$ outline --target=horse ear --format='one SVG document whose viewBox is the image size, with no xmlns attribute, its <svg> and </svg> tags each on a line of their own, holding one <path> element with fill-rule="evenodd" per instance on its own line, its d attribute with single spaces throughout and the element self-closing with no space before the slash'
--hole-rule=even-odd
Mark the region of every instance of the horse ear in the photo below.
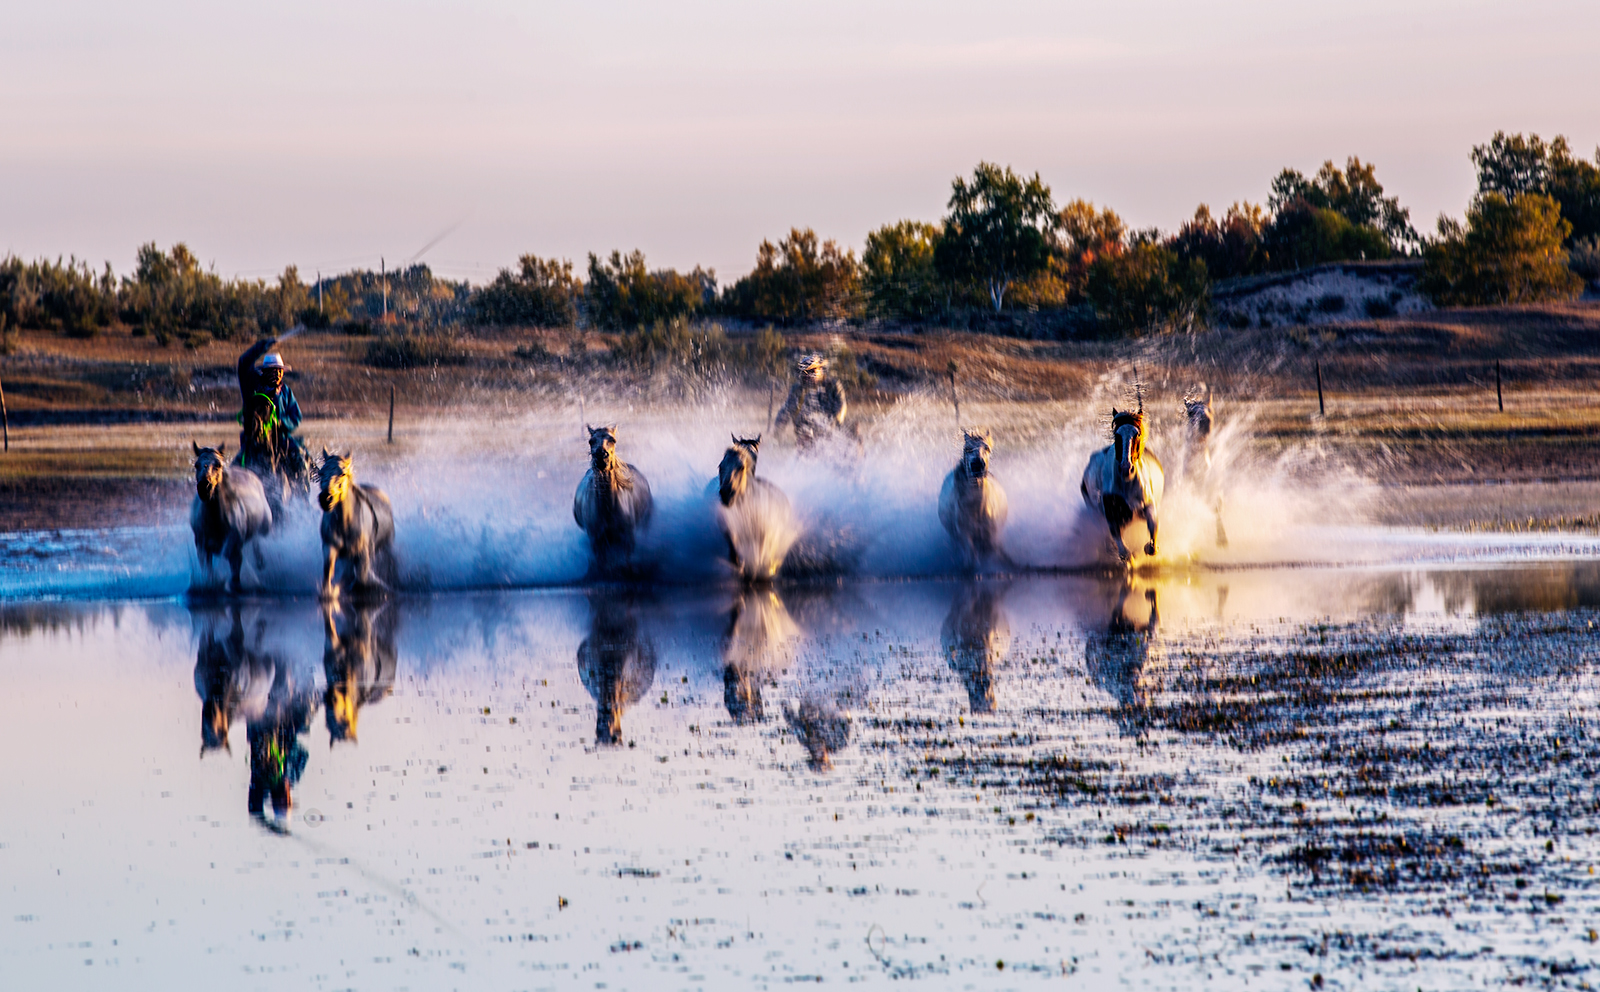
<svg viewBox="0 0 1600 992">
<path fill-rule="evenodd" d="M 760 444 L 762 439 L 762 435 L 763 434 L 759 433 L 754 440 L 754 445 L 758 448 Z"/>
<path fill-rule="evenodd" d="M 222 441 L 219 445 L 217 449 L 219 456 L 225 454 L 226 443 Z"/>
<path fill-rule="evenodd" d="M 199 456 L 201 450 L 197 442 L 192 439 L 191 443 L 193 448 L 194 455 L 197 457 Z"/>
<path fill-rule="evenodd" d="M 740 443 L 740 438 L 734 433 L 730 432 L 730 438 L 732 442 L 736 445 Z"/>
</svg>

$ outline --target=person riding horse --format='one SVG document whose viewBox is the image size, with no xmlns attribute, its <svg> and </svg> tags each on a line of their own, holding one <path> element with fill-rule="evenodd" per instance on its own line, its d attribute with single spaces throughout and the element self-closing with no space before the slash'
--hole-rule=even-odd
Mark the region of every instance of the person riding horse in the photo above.
<svg viewBox="0 0 1600 992">
<path fill-rule="evenodd" d="M 292 390 L 283 380 L 288 367 L 279 355 L 268 351 L 278 342 L 274 337 L 258 341 L 240 357 L 238 367 L 239 382 L 242 401 L 240 447 L 237 463 L 255 471 L 266 482 L 275 477 L 285 481 L 297 491 L 309 492 L 309 460 L 303 447 L 293 433 L 301 423 L 302 413 Z M 269 486 L 269 500 L 274 488 Z"/>
<path fill-rule="evenodd" d="M 844 393 L 839 381 L 828 376 L 828 361 L 824 356 L 812 354 L 801 358 L 797 364 L 797 378 L 776 418 L 775 427 L 792 421 L 799 450 L 806 450 L 827 434 L 843 428 L 847 407 Z"/>
</svg>

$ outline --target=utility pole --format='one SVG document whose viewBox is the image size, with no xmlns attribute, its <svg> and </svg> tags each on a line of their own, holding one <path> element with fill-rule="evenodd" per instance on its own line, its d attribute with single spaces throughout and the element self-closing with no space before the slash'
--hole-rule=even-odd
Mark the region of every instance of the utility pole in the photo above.
<svg viewBox="0 0 1600 992">
<path fill-rule="evenodd" d="M 323 297 L 320 274 L 320 270 L 317 271 L 317 289 L 319 316 L 323 314 Z"/>
<path fill-rule="evenodd" d="M 387 292 L 386 263 L 384 258 L 380 255 L 380 273 L 382 286 L 383 302 L 382 317 L 385 322 L 387 318 Z"/>
</svg>

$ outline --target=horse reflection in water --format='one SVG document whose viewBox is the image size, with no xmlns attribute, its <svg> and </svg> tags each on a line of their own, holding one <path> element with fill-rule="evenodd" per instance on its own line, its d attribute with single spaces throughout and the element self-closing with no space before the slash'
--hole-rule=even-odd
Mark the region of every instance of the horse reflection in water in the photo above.
<svg viewBox="0 0 1600 992">
<path fill-rule="evenodd" d="M 1165 664 L 1163 655 L 1155 650 L 1159 617 L 1156 592 L 1151 588 L 1137 594 L 1131 583 L 1124 583 L 1115 594 L 1108 622 L 1104 632 L 1091 632 L 1086 639 L 1086 668 L 1093 683 L 1111 695 L 1117 702 L 1119 720 L 1127 730 L 1136 731 L 1142 728 L 1143 717 L 1155 693 L 1159 691 Z"/>
<path fill-rule="evenodd" d="M 944 621 L 941 632 L 941 649 L 949 665 L 962 679 L 967 689 L 970 711 L 974 714 L 990 713 L 994 710 L 993 669 L 1009 650 L 1012 639 L 1009 621 L 1002 605 L 1005 588 L 970 582 L 958 592 Z"/>
<path fill-rule="evenodd" d="M 747 588 L 733 603 L 722 645 L 724 700 L 729 714 L 736 726 L 763 722 L 765 715 L 761 692 L 761 681 L 773 670 L 784 667 L 791 662 L 790 645 L 799 632 L 783 603 L 774 590 L 769 588 Z"/>
<path fill-rule="evenodd" d="M 267 627 L 265 620 L 257 620 L 253 636 L 247 639 L 239 608 L 234 606 L 227 635 L 219 636 L 214 622 L 203 631 L 197 655 L 195 682 L 202 699 L 202 753 L 221 748 L 232 752 L 228 737 L 234 718 L 245 717 L 249 755 L 250 777 L 246 804 L 251 815 L 278 832 L 286 832 L 293 803 L 292 791 L 303 773 L 309 755 L 299 736 L 308 732 L 318 702 L 312 675 L 299 671 L 263 646 Z M 272 808 L 272 819 L 265 814 L 269 800 Z"/>
<path fill-rule="evenodd" d="M 325 631 L 323 664 L 326 683 L 324 694 L 324 715 L 330 738 L 330 748 L 336 741 L 358 741 L 358 720 L 361 709 L 386 697 L 392 692 L 397 668 L 396 623 L 393 612 L 385 605 L 364 604 L 354 607 L 347 621 L 345 611 L 325 602 L 322 609 Z"/>
<path fill-rule="evenodd" d="M 599 593 L 590 599 L 591 617 L 589 634 L 577 648 L 577 663 L 581 680 L 597 704 L 596 744 L 620 744 L 622 739 L 622 717 L 627 708 L 637 703 L 649 690 L 653 682 L 657 660 L 655 644 L 641 632 L 636 605 L 623 597 Z"/>
</svg>

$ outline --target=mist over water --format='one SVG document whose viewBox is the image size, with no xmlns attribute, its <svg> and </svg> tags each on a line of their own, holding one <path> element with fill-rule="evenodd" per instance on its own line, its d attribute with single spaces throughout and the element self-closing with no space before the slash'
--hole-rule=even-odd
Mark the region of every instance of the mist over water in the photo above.
<svg viewBox="0 0 1600 992">
<path fill-rule="evenodd" d="M 775 546 L 791 542 L 780 579 L 896 579 L 960 574 L 960 563 L 937 518 L 938 487 L 959 456 L 958 426 L 946 397 L 914 393 L 861 422 L 859 444 L 844 436 L 801 454 L 789 434 L 765 430 L 766 409 L 720 393 L 696 403 L 590 405 L 588 420 L 618 424 L 620 456 L 643 472 L 654 491 L 656 511 L 625 580 L 687 585 L 735 583 L 710 484 L 731 433 L 765 433 L 756 474 L 785 492 L 794 511 Z M 479 419 L 442 419 L 415 427 L 398 448 L 342 443 L 335 433 L 326 443 L 353 451 L 357 480 L 384 488 L 394 505 L 402 592 L 576 585 L 592 578 L 587 539 L 572 518 L 572 498 L 587 461 L 580 412 L 568 406 Z M 1174 397 L 1146 395 L 1150 448 L 1165 468 L 1158 557 L 1135 556 L 1132 568 L 1232 568 L 1295 564 L 1375 564 L 1587 556 L 1600 551 L 1593 536 L 1436 533 L 1369 525 L 1384 490 L 1355 466 L 1337 464 L 1313 442 L 1267 456 L 1251 443 L 1252 409 L 1224 399 L 1217 407 L 1209 475 L 1187 471 L 1181 405 Z M 1019 570 L 1121 570 L 1103 520 L 1085 508 L 1078 488 L 1089 454 L 1106 444 L 1110 408 L 1132 406 L 1121 381 L 1109 377 L 1082 403 L 1050 407 L 971 402 L 962 409 L 965 426 L 988 426 L 996 438 L 991 470 L 1008 495 L 1010 512 L 1003 543 Z M 110 528 L 105 530 L 0 534 L 0 598 L 176 596 L 202 587 L 188 527 Z M 246 588 L 269 595 L 314 595 L 320 568 L 319 514 L 310 503 L 296 507 L 261 545 L 265 568 L 246 555 Z M 1127 533 L 1130 547 L 1142 548 L 1144 525 L 1136 520 Z M 1217 504 L 1229 544 L 1217 546 Z M 212 583 L 225 576 L 226 564 L 217 562 Z"/>
</svg>

